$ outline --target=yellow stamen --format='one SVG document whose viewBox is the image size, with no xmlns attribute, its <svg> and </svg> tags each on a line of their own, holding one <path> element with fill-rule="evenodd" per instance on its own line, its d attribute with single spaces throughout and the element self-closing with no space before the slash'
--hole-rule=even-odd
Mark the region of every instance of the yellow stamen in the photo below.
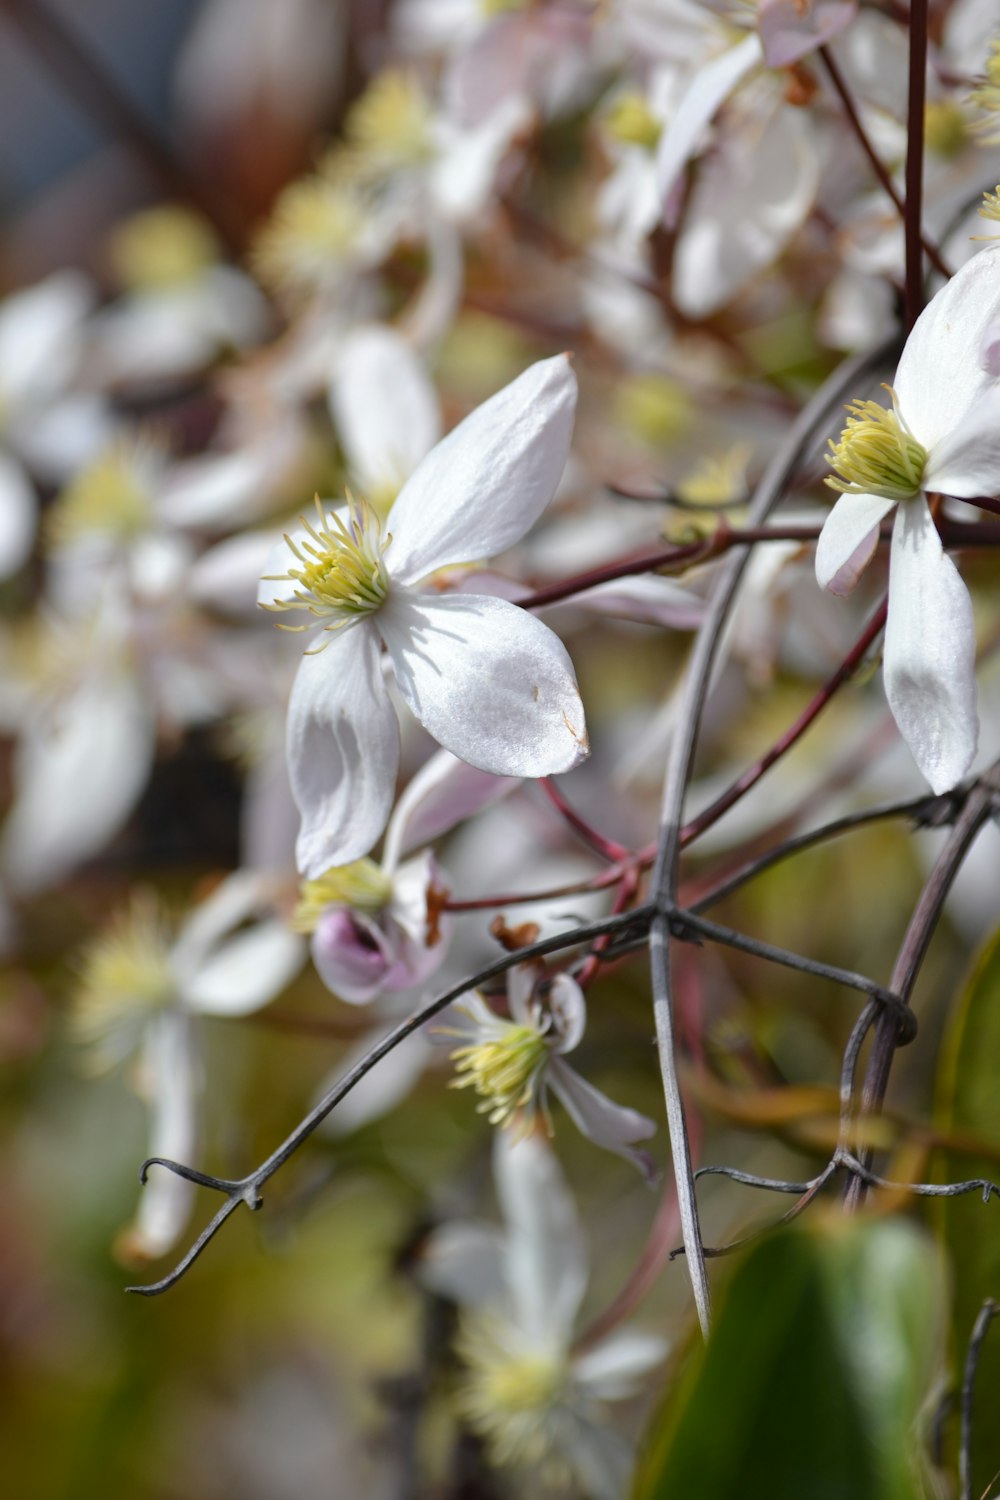
<svg viewBox="0 0 1000 1500">
<path fill-rule="evenodd" d="M 1000 36 L 992 41 L 983 81 L 969 94 L 969 101 L 983 112 L 983 117 L 975 122 L 971 128 L 985 144 L 994 144 L 1000 141 Z"/>
<path fill-rule="evenodd" d="M 611 136 L 620 143 L 635 145 L 654 150 L 658 145 L 664 125 L 653 114 L 643 96 L 636 92 L 627 92 L 617 97 L 605 117 L 605 126 Z"/>
<path fill-rule="evenodd" d="M 143 889 L 134 894 L 130 907 L 115 918 L 107 930 L 93 941 L 81 959 L 79 986 L 73 1000 L 69 1023 L 76 1039 L 91 1048 L 91 1061 L 99 1071 L 121 1061 L 138 1043 L 151 1013 L 172 1003 L 177 991 L 170 963 L 170 928 L 165 914 L 153 893 Z"/>
<path fill-rule="evenodd" d="M 389 579 L 382 559 L 392 536 L 382 539 L 379 521 L 365 501 L 348 500 L 347 515 L 326 511 L 316 496 L 317 524 L 300 519 L 308 539 L 298 543 L 286 534 L 286 543 L 301 566 L 291 566 L 285 574 L 267 576 L 267 581 L 288 581 L 293 587 L 287 596 L 261 606 L 270 611 L 306 610 L 315 617 L 327 621 L 323 629 L 335 631 L 356 618 L 378 611 L 389 593 Z"/>
<path fill-rule="evenodd" d="M 952 100 L 941 100 L 930 101 L 925 108 L 925 141 L 928 149 L 944 159 L 951 159 L 957 156 L 969 141 L 969 129 L 967 119 L 960 106 Z"/>
<path fill-rule="evenodd" d="M 312 933 L 324 910 L 332 904 L 348 906 L 363 912 L 375 913 L 383 909 L 392 896 L 392 880 L 372 859 L 364 858 L 352 863 L 331 868 L 323 876 L 302 882 L 300 889 L 300 897 L 294 912 L 291 925 L 297 932 Z"/>
<path fill-rule="evenodd" d="M 154 517 L 154 493 L 159 456 L 152 444 L 117 442 L 81 471 L 58 497 L 48 514 L 46 530 L 49 540 L 59 546 L 87 535 L 103 535 L 127 542 L 148 528 Z"/>
<path fill-rule="evenodd" d="M 349 111 L 345 126 L 345 134 L 349 147 L 355 152 L 359 171 L 377 176 L 383 176 L 418 165 L 432 157 L 434 148 L 430 130 L 431 114 L 427 99 L 415 77 L 403 71 L 392 69 L 377 75 Z"/>
<path fill-rule="evenodd" d="M 458 1075 L 449 1086 L 457 1088 L 473 1087 L 482 1100 L 476 1109 L 488 1117 L 491 1124 L 509 1126 L 520 1111 L 525 1111 L 524 1127 L 529 1128 L 539 1101 L 537 1084 L 548 1053 L 544 1031 L 530 1025 L 496 1019 L 498 1034 L 485 1040 L 458 1048 L 451 1055 Z"/>
<path fill-rule="evenodd" d="M 292 184 L 281 193 L 269 222 L 257 240 L 254 256 L 256 267 L 263 279 L 276 288 L 312 290 L 327 285 L 334 275 L 351 265 L 361 256 L 370 217 L 370 207 L 355 180 L 340 160 L 331 158 L 322 172 Z"/>
<path fill-rule="evenodd" d="M 220 248 L 213 231 L 203 219 L 179 205 L 165 205 L 133 216 L 115 229 L 110 242 L 111 260 L 119 280 L 128 290 L 151 290 L 180 285 L 192 280 L 220 259 Z"/>
<path fill-rule="evenodd" d="M 466 1316 L 455 1344 L 468 1372 L 456 1398 L 459 1409 L 472 1428 L 486 1441 L 492 1461 L 499 1465 L 545 1466 L 549 1478 L 555 1480 L 554 1466 L 566 1467 L 559 1451 L 565 1439 L 572 1441 L 571 1378 L 567 1360 L 562 1351 L 544 1351 L 525 1346 L 525 1339 L 495 1316 Z"/>
<path fill-rule="evenodd" d="M 899 413 L 895 393 L 886 385 L 892 400 L 892 408 L 884 408 L 874 401 L 855 401 L 846 408 L 850 416 L 837 443 L 830 439 L 828 461 L 836 473 L 825 480 L 828 486 L 842 493 L 878 495 L 896 501 L 904 501 L 919 493 L 927 458 L 926 450 L 910 433 Z"/>
</svg>

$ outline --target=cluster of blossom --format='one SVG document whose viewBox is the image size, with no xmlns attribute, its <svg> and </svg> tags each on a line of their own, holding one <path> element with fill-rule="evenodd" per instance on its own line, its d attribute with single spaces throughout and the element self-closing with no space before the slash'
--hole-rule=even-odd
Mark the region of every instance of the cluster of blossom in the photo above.
<svg viewBox="0 0 1000 1500">
<path fill-rule="evenodd" d="M 208 729 L 243 773 L 238 866 L 178 909 L 145 868 L 80 954 L 70 1023 L 95 1069 L 124 1066 L 149 1111 L 150 1155 L 201 1169 L 202 1017 L 245 1017 L 278 1000 L 308 961 L 332 997 L 371 1018 L 332 1075 L 347 1073 L 409 1015 L 505 953 L 533 952 L 387 1052 L 325 1121 L 333 1141 L 398 1106 L 426 1072 L 472 1093 L 494 1136 L 502 1230 L 446 1221 L 426 1242 L 421 1273 L 427 1288 L 463 1304 L 461 1412 L 494 1459 L 613 1500 L 625 1487 L 630 1455 L 604 1404 L 642 1389 L 667 1350 L 663 1337 L 619 1329 L 580 1353 L 573 1338 L 586 1283 L 583 1233 L 557 1160 L 562 1117 L 655 1182 L 667 1158 L 655 1121 L 605 1094 L 569 1060 L 585 1033 L 590 984 L 623 957 L 603 939 L 538 957 L 536 942 L 643 904 L 666 751 L 678 729 L 678 679 L 726 553 L 754 544 L 703 728 L 702 847 L 734 851 L 791 818 L 865 806 L 888 787 L 948 793 L 968 774 L 996 709 L 987 678 L 977 706 L 974 598 L 948 550 L 992 545 L 1000 484 L 1000 257 L 976 212 L 999 219 L 1000 52 L 990 0 L 955 0 L 934 35 L 927 74 L 923 232 L 937 267 L 884 396 L 880 366 L 829 425 L 761 541 L 742 509 L 807 397 L 842 354 L 884 346 L 897 326 L 906 252 L 897 196 L 907 153 L 907 30 L 893 14 L 848 0 L 770 0 L 735 8 L 702 0 L 399 0 L 336 140 L 278 199 L 240 267 L 227 263 L 209 224 L 180 204 L 151 209 L 115 228 L 111 252 L 122 290 L 110 301 L 78 270 L 64 270 L 0 303 L 0 566 L 5 582 L 3 725 L 13 745 L 10 802 L 0 833 L 0 919 L 11 963 L 30 912 L 120 849 L 159 758 L 189 733 Z M 860 628 L 844 593 L 872 601 L 888 548 L 882 680 L 859 686 L 841 741 L 777 776 L 765 798 L 724 795 L 745 770 L 739 715 L 780 673 L 815 686 L 837 672 Z M 194 1180 L 154 1166 L 120 1250 L 135 1262 L 164 1257 L 189 1229 Z M 198 399 L 211 403 L 210 435 L 192 442 L 176 413 Z M 998 639 L 983 587 L 981 658 Z"/>
</svg>

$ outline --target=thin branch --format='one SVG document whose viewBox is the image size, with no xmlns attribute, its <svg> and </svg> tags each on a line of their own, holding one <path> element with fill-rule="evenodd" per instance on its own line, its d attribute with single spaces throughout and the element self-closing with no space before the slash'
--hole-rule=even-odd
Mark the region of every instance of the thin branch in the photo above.
<svg viewBox="0 0 1000 1500">
<path fill-rule="evenodd" d="M 695 639 L 683 688 L 677 732 L 672 741 L 665 775 L 656 864 L 651 887 L 655 912 L 650 929 L 650 961 L 657 1043 L 671 1142 L 684 1246 L 700 1325 L 706 1336 L 710 1323 L 710 1298 L 683 1105 L 677 1073 L 673 1033 L 673 1001 L 670 968 L 670 907 L 675 904 L 684 798 L 693 763 L 695 746 L 721 635 L 750 553 L 744 544 L 730 555 L 716 578 L 705 619 Z M 762 527 L 782 496 L 790 477 L 828 420 L 831 411 L 868 371 L 885 359 L 897 341 L 893 337 L 865 355 L 846 361 L 805 407 L 759 483 L 749 509 L 750 528 Z"/>
<path fill-rule="evenodd" d="M 974 1325 L 965 1360 L 961 1396 L 961 1433 L 959 1459 L 960 1500 L 973 1500 L 972 1489 L 972 1450 L 975 1386 L 982 1349 L 988 1330 L 994 1319 L 1000 1312 L 1000 1303 L 988 1297 L 983 1303 Z"/>
<path fill-rule="evenodd" d="M 255 1211 L 261 1206 L 260 1189 L 304 1143 L 334 1108 L 369 1072 L 387 1054 L 455 1000 L 476 987 L 504 973 L 521 962 L 580 945 L 604 935 L 644 926 L 652 913 L 645 907 L 586 924 L 540 941 L 499 958 L 401 1021 L 342 1076 L 266 1160 L 242 1179 L 219 1179 L 163 1157 L 149 1158 L 140 1169 L 140 1181 L 144 1183 L 149 1167 L 155 1164 L 186 1179 L 224 1193 L 227 1200 L 184 1257 L 165 1278 L 148 1285 L 126 1287 L 126 1291 L 145 1296 L 159 1295 L 178 1281 L 241 1201 Z"/>
<path fill-rule="evenodd" d="M 905 308 L 907 328 L 912 329 L 924 305 L 922 240 L 921 235 L 928 28 L 928 0 L 910 0 L 909 33 L 909 62 L 904 226 L 905 238 Z"/>
</svg>

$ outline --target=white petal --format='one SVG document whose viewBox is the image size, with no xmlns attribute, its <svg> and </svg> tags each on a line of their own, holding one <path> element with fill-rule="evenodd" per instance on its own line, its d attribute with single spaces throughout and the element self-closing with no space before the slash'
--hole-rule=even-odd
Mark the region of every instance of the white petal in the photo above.
<svg viewBox="0 0 1000 1500">
<path fill-rule="evenodd" d="M 677 107 L 673 120 L 660 141 L 657 156 L 657 173 L 661 198 L 666 201 L 685 166 L 699 147 L 705 129 L 724 100 L 742 79 L 762 58 L 761 42 L 757 34 L 750 34 L 735 46 L 716 56 L 698 71 Z"/>
<path fill-rule="evenodd" d="M 577 1379 L 586 1384 L 592 1393 L 602 1399 L 623 1399 L 634 1393 L 639 1379 L 662 1362 L 666 1355 L 668 1347 L 665 1340 L 657 1336 L 623 1328 L 574 1361 L 574 1373 Z"/>
<path fill-rule="evenodd" d="M 502 1240 L 496 1229 L 488 1225 L 469 1222 L 452 1222 L 444 1225 L 432 1233 L 422 1251 L 417 1271 L 421 1285 L 466 1307 L 501 1302 L 504 1292 Z"/>
<path fill-rule="evenodd" d="M 422 1031 L 409 1036 L 380 1060 L 336 1107 L 320 1127 L 324 1134 L 333 1137 L 346 1136 L 390 1112 L 409 1095 L 433 1056 L 433 1048 Z M 383 1025 L 367 1033 L 339 1059 L 335 1073 L 326 1079 L 317 1091 L 317 1100 L 358 1062 L 384 1037 L 388 1028 Z"/>
<path fill-rule="evenodd" d="M 650 1138 L 656 1131 L 656 1123 L 631 1108 L 616 1104 L 573 1070 L 562 1057 L 552 1056 L 548 1076 L 549 1084 L 582 1134 L 595 1143 L 633 1162 L 649 1182 L 654 1182 L 658 1175 L 657 1168 L 646 1152 L 634 1148 L 633 1142 Z"/>
<path fill-rule="evenodd" d="M 953 562 L 945 555 L 926 502 L 921 497 L 900 506 L 894 528 L 890 564 L 889 613 L 885 639 L 884 662 L 885 691 L 894 717 L 915 761 L 936 794 L 948 790 L 965 774 L 974 756 L 978 734 L 975 686 L 975 638 L 971 598 Z"/>
<path fill-rule="evenodd" d="M 270 919 L 242 932 L 221 946 L 185 986 L 183 999 L 189 1008 L 204 1014 L 235 1017 L 252 1013 L 276 998 L 300 969 L 305 958 L 305 944 L 278 919 Z"/>
<path fill-rule="evenodd" d="M 22 468 L 0 451 L 0 579 L 5 579 L 17 571 L 26 560 L 31 550 L 37 526 L 38 503 L 34 490 Z"/>
<path fill-rule="evenodd" d="M 568 457 L 578 386 L 567 354 L 537 363 L 470 414 L 429 453 L 405 485 L 388 517 L 387 530 L 394 537 L 386 559 L 392 578 L 411 584 L 443 565 L 479 560 L 506 550 L 528 530 L 551 499 Z"/>
<path fill-rule="evenodd" d="M 627 620 L 659 625 L 677 630 L 693 630 L 698 628 L 704 616 L 705 605 L 703 600 L 669 578 L 649 574 L 605 582 L 575 595 L 568 605 Z"/>
<path fill-rule="evenodd" d="M 1000 247 L 992 247 L 973 256 L 955 274 L 925 308 L 908 337 L 893 382 L 902 416 L 918 441 L 930 451 L 956 428 L 981 394 L 993 384 L 995 377 L 980 362 L 981 345 L 990 327 L 1000 315 Z"/>
<path fill-rule="evenodd" d="M 272 537 L 257 588 L 257 603 L 262 606 L 272 605 L 293 595 L 296 585 L 287 575 L 291 568 L 301 569 L 302 561 L 293 549 L 317 546 L 306 527 L 305 520 L 314 527 L 320 523 L 314 506 L 309 515 L 301 519 L 280 537 Z M 321 506 L 325 524 L 329 526 L 336 517 L 348 522 L 351 509 L 346 501 L 334 503 L 324 501 Z M 302 614 L 299 623 L 306 618 Z"/>
<path fill-rule="evenodd" d="M 559 1042 L 556 1050 L 560 1053 L 569 1052 L 578 1046 L 585 1032 L 587 1017 L 585 998 L 581 987 L 568 973 L 558 973 L 552 981 L 549 1002 Z"/>
<path fill-rule="evenodd" d="M 518 1315 L 518 1326 L 545 1341 L 547 1337 L 565 1347 L 586 1286 L 587 1273 L 585 1248 L 574 1205 L 553 1151 L 536 1134 L 514 1141 L 509 1131 L 498 1130 L 494 1141 L 494 1167 L 498 1195 L 507 1230 L 505 1276 Z"/>
<path fill-rule="evenodd" d="M 533 616 L 502 600 L 481 596 L 396 596 L 380 611 L 379 622 L 405 703 L 436 740 L 471 765 L 499 775 L 539 777 L 566 771 L 578 764 L 588 752 L 583 712 L 570 659 L 558 637 Z"/>
<path fill-rule="evenodd" d="M 880 496 L 865 494 L 842 494 L 824 523 L 818 540 L 815 561 L 816 578 L 820 585 L 838 594 L 848 593 L 877 544 L 879 524 L 896 502 Z M 850 563 L 851 577 L 840 577 Z"/>
<path fill-rule="evenodd" d="M 518 778 L 496 776 L 471 766 L 446 750 L 438 750 L 412 779 L 397 803 L 388 827 L 382 864 L 386 869 L 394 869 L 402 855 L 409 850 L 423 846 L 514 789 L 518 784 Z"/>
<path fill-rule="evenodd" d="M 198 1068 L 189 1022 L 180 1015 L 167 1013 L 156 1018 L 150 1026 L 143 1057 L 144 1090 L 153 1113 L 148 1153 L 189 1164 L 196 1148 L 196 1099 L 198 1087 Z M 172 1248 L 187 1224 L 195 1192 L 194 1184 L 161 1167 L 153 1166 L 142 1192 L 136 1219 L 122 1237 L 122 1247 L 127 1256 L 138 1259 L 156 1259 Z"/>
<path fill-rule="evenodd" d="M 77 270 L 58 272 L 35 286 L 10 296 L 0 306 L 0 390 L 8 415 L 30 405 L 46 403 L 72 378 L 81 354 L 82 324 L 95 298 L 89 281 Z"/>
<path fill-rule="evenodd" d="M 339 350 L 328 393 L 332 414 L 353 475 L 365 495 L 395 494 L 440 437 L 441 419 L 437 396 L 424 365 L 407 341 L 386 325 L 370 325 L 349 334 Z"/>
<path fill-rule="evenodd" d="M 87 681 L 76 694 L 39 716 L 20 740 L 15 759 L 15 799 L 3 829 L 2 863 L 14 887 L 26 892 L 58 879 L 81 861 L 99 852 L 125 821 L 146 784 L 156 747 L 153 718 L 134 681 L 111 670 L 108 676 Z"/>
<path fill-rule="evenodd" d="M 307 878 L 317 878 L 333 865 L 348 863 L 367 854 L 383 831 L 392 804 L 399 756 L 399 727 L 381 675 L 378 636 L 368 619 L 334 635 L 320 652 L 303 656 L 290 697 L 287 730 L 287 752 L 292 790 L 303 821 L 295 849 L 299 870 Z"/>
<path fill-rule="evenodd" d="M 991 387 L 979 395 L 956 426 L 935 446 L 929 455 L 923 482 L 924 489 L 929 492 L 938 491 L 961 498 L 973 498 L 977 496 L 996 496 L 1000 491 L 1000 382 L 995 381 Z"/>
</svg>

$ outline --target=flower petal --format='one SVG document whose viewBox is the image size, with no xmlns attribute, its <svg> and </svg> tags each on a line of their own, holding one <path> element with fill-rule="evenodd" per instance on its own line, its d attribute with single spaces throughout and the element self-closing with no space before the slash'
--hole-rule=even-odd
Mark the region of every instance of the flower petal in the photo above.
<svg viewBox="0 0 1000 1500">
<path fill-rule="evenodd" d="M 818 584 L 837 594 L 844 594 L 850 591 L 877 545 L 879 524 L 896 502 L 880 496 L 865 494 L 843 494 L 837 501 L 823 525 L 816 549 L 815 567 Z"/>
<path fill-rule="evenodd" d="M 498 775 L 538 777 L 568 771 L 589 753 L 583 714 L 571 661 L 558 637 L 534 617 L 503 600 L 482 596 L 396 596 L 388 600 L 378 617 L 403 700 L 434 738 L 469 764 Z"/>
<path fill-rule="evenodd" d="M 560 1056 L 552 1056 L 549 1066 L 548 1083 L 581 1133 L 600 1146 L 632 1161 L 650 1184 L 656 1183 L 659 1175 L 658 1169 L 649 1154 L 635 1148 L 633 1142 L 650 1138 L 656 1131 L 656 1123 L 631 1108 L 616 1104 L 577 1073 Z"/>
<path fill-rule="evenodd" d="M 890 564 L 889 612 L 885 639 L 884 662 L 885 690 L 894 718 L 918 766 L 936 794 L 950 789 L 966 772 L 974 756 L 978 734 L 975 685 L 975 638 L 971 600 L 953 561 L 945 555 L 926 501 L 921 497 L 900 506 L 894 528 Z"/>
<path fill-rule="evenodd" d="M 197 1128 L 196 1105 L 200 1074 L 189 1021 L 178 1013 L 167 1012 L 153 1019 L 145 1042 L 143 1058 L 144 1089 L 152 1114 L 149 1154 L 189 1163 L 195 1152 Z M 153 1166 L 142 1192 L 135 1221 L 121 1236 L 117 1246 L 125 1258 L 134 1262 L 157 1259 L 171 1249 L 187 1224 L 196 1191 L 193 1184 L 167 1169 Z"/>
<path fill-rule="evenodd" d="M 568 973 L 559 973 L 552 979 L 549 1003 L 555 1026 L 555 1031 L 558 1041 L 555 1050 L 561 1054 L 571 1051 L 578 1046 L 584 1035 L 587 1018 L 585 997 L 580 985 Z"/>
<path fill-rule="evenodd" d="M 412 779 L 399 799 L 388 827 L 382 864 L 385 869 L 394 870 L 404 852 L 427 844 L 437 837 L 513 790 L 518 784 L 518 778 L 499 777 L 470 766 L 446 750 L 438 750 Z"/>
<path fill-rule="evenodd" d="M 304 942 L 278 919 L 269 919 L 241 932 L 220 947 L 184 987 L 184 1002 L 191 1010 L 210 1015 L 235 1017 L 250 1014 L 277 997 L 301 968 L 305 955 Z"/>
<path fill-rule="evenodd" d="M 470 414 L 429 453 L 404 486 L 388 518 L 387 529 L 394 537 L 386 559 L 392 577 L 403 584 L 414 583 L 442 565 L 478 560 L 505 551 L 529 529 L 550 501 L 568 458 L 578 386 L 567 354 L 537 363 Z"/>
<path fill-rule="evenodd" d="M 291 788 L 303 820 L 295 849 L 299 868 L 305 879 L 317 878 L 333 865 L 348 863 L 367 854 L 383 831 L 392 803 L 399 756 L 399 727 L 382 678 L 377 633 L 367 619 L 336 634 L 320 652 L 303 656 L 291 693 L 287 727 L 287 750 Z"/>
<path fill-rule="evenodd" d="M 758 7 L 758 25 L 763 47 L 765 64 L 772 68 L 782 68 L 796 62 L 845 29 L 855 17 L 858 8 L 855 0 L 793 0 L 760 0 Z"/>
<path fill-rule="evenodd" d="M 517 1315 L 517 1325 L 545 1346 L 548 1340 L 565 1349 L 586 1286 L 587 1272 L 586 1251 L 575 1207 L 554 1153 L 536 1134 L 515 1140 L 509 1131 L 497 1130 L 494 1141 L 494 1169 L 498 1197 L 507 1229 L 506 1242 L 505 1276 Z"/>
<path fill-rule="evenodd" d="M 656 165 L 661 199 L 667 200 L 686 164 L 699 148 L 705 129 L 724 100 L 751 68 L 762 60 L 761 38 L 752 33 L 737 44 L 711 59 L 705 66 L 699 69 L 677 107 L 673 120 L 660 141 Z"/>
<path fill-rule="evenodd" d="M 6 579 L 16 572 L 26 560 L 31 551 L 37 527 L 38 503 L 34 490 L 22 468 L 5 454 L 0 451 L 0 579 Z"/>
<path fill-rule="evenodd" d="M 425 368 L 409 343 L 390 327 L 373 324 L 350 333 L 341 346 L 329 388 L 330 408 L 351 469 L 364 494 L 369 496 L 394 495 L 440 437 L 441 421 L 436 393 Z"/>
<path fill-rule="evenodd" d="M 979 395 L 956 426 L 934 448 L 929 456 L 923 483 L 926 491 L 938 491 L 961 498 L 997 495 L 1000 491 L 1000 382 L 994 381 L 993 385 Z"/>
<path fill-rule="evenodd" d="M 395 964 L 397 956 L 389 937 L 376 922 L 343 906 L 335 906 L 327 909 L 320 918 L 311 940 L 311 955 L 320 977 L 330 992 L 347 1003 L 361 1005 L 369 1003 L 386 988 L 385 978 Z"/>
<path fill-rule="evenodd" d="M 1000 313 L 1000 246 L 982 250 L 965 263 L 927 305 L 908 337 L 893 381 L 901 414 L 915 437 L 929 452 L 956 428 L 982 393 L 992 385 L 995 378 L 981 361 L 982 342 Z"/>
<path fill-rule="evenodd" d="M 624 1328 L 613 1333 L 574 1362 L 574 1372 L 578 1380 L 586 1384 L 592 1394 L 604 1400 L 625 1399 L 635 1392 L 639 1379 L 662 1362 L 669 1350 L 666 1341 L 658 1336 Z"/>
<path fill-rule="evenodd" d="M 498 1305 L 503 1297 L 502 1253 L 503 1241 L 494 1226 L 468 1221 L 445 1223 L 430 1235 L 421 1252 L 416 1272 L 423 1286 L 463 1306 Z"/>
</svg>

